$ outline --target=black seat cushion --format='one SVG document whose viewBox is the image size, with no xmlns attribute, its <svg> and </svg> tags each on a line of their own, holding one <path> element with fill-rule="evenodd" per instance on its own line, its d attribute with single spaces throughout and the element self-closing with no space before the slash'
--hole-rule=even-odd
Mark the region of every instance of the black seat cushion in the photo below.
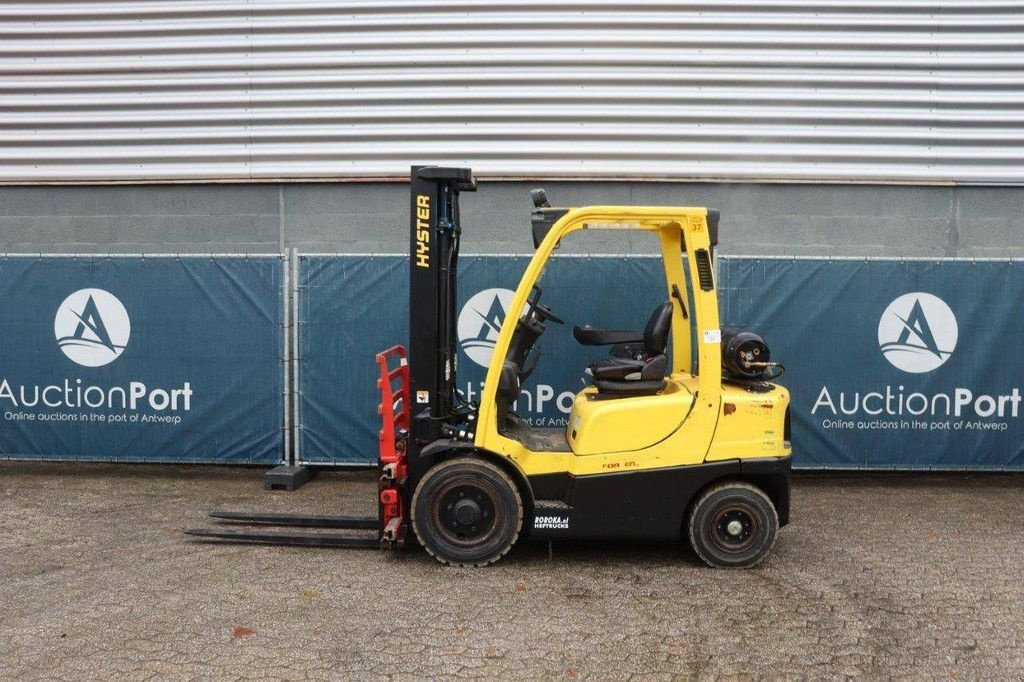
<svg viewBox="0 0 1024 682">
<path fill-rule="evenodd" d="M 639 381 L 595 380 L 594 384 L 600 394 L 611 394 L 618 397 L 624 397 L 656 394 L 665 388 L 667 381 L 663 378 L 659 380 Z"/>
<path fill-rule="evenodd" d="M 593 362 L 589 367 L 590 372 L 595 379 L 626 380 L 626 376 L 632 374 L 642 371 L 645 364 L 644 360 L 638 360 L 622 358 L 611 358 Z"/>
<path fill-rule="evenodd" d="M 601 393 L 630 394 L 638 395 L 655 393 L 664 387 L 667 368 L 667 358 L 664 353 L 667 345 L 672 319 L 672 302 L 668 301 L 658 307 L 651 315 L 643 332 L 643 350 L 634 358 L 616 357 L 595 361 L 589 365 L 588 370 L 594 379 L 594 384 Z"/>
<path fill-rule="evenodd" d="M 622 364 L 603 371 L 594 372 L 594 384 L 600 393 L 608 393 L 642 395 L 656 393 L 664 388 L 666 383 L 667 358 L 663 353 L 647 361 L 634 361 L 632 366 L 626 365 L 624 360 Z"/>
</svg>

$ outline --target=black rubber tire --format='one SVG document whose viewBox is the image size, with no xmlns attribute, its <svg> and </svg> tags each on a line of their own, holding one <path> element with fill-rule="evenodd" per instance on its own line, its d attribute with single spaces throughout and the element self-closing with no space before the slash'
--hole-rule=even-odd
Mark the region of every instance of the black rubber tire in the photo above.
<svg viewBox="0 0 1024 682">
<path fill-rule="evenodd" d="M 497 466 L 480 458 L 460 457 L 437 464 L 424 475 L 413 496 L 411 507 L 412 526 L 419 542 L 428 553 L 443 564 L 464 567 L 488 565 L 497 561 L 508 552 L 519 536 L 523 522 L 523 504 L 516 486 L 506 473 Z M 478 520 L 462 523 L 451 509 L 462 502 L 464 496 L 467 505 L 476 505 L 465 512 Z"/>
<path fill-rule="evenodd" d="M 714 486 L 704 492 L 693 506 L 688 524 L 690 544 L 699 557 L 710 566 L 718 568 L 751 568 L 762 562 L 771 550 L 777 536 L 779 525 L 777 512 L 772 502 L 762 490 L 750 484 L 733 481 Z M 732 521 L 737 522 L 742 529 L 738 535 L 731 535 L 727 529 Z"/>
</svg>

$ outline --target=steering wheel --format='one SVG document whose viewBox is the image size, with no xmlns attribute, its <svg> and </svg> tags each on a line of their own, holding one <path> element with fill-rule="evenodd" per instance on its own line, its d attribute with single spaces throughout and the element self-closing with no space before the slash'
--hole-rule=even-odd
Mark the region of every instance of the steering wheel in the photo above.
<svg viewBox="0 0 1024 682">
<path fill-rule="evenodd" d="M 550 321 L 559 324 L 564 324 L 564 320 L 554 314 L 552 310 L 547 306 L 538 302 L 534 302 L 533 308 L 541 319 Z"/>
</svg>

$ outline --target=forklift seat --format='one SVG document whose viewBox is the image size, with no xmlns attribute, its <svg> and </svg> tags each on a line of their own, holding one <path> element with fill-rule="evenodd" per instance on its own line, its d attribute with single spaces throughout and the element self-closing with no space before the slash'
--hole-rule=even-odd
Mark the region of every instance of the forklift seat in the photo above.
<svg viewBox="0 0 1024 682">
<path fill-rule="evenodd" d="M 649 395 L 662 390 L 666 385 L 665 376 L 668 364 L 665 353 L 672 320 L 672 301 L 666 301 L 653 312 L 642 332 L 624 332 L 574 327 L 574 336 L 583 345 L 615 345 L 612 351 L 617 357 L 595 361 L 588 366 L 587 372 L 593 376 L 595 388 L 601 393 L 628 395 Z M 642 346 L 633 345 L 642 342 Z"/>
</svg>

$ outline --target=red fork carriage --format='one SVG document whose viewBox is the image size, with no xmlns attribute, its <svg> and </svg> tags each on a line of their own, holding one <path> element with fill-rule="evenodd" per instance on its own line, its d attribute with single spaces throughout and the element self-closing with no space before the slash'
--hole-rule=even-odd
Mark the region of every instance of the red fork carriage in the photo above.
<svg viewBox="0 0 1024 682">
<path fill-rule="evenodd" d="M 404 525 L 406 509 L 403 492 L 407 475 L 406 458 L 406 445 L 410 422 L 410 381 L 405 349 L 399 344 L 377 354 L 376 359 L 380 372 L 377 384 L 381 394 L 381 401 L 377 409 L 382 421 L 382 427 L 378 434 L 380 478 L 379 487 L 379 523 L 382 547 L 402 544 L 404 540 Z M 397 358 L 397 366 L 389 367 Z"/>
<path fill-rule="evenodd" d="M 397 345 L 378 353 L 376 359 L 380 374 L 377 384 L 382 396 L 377 409 L 383 423 L 379 433 L 379 451 L 378 516 L 372 517 L 311 515 L 217 511 L 208 515 L 222 524 L 215 528 L 188 529 L 185 533 L 205 539 L 234 542 L 361 548 L 400 548 L 405 540 L 407 506 L 404 491 L 407 477 L 406 446 L 410 422 L 410 380 L 405 349 Z M 243 526 L 263 526 L 311 529 L 307 530 L 268 530 L 247 528 Z M 343 532 L 324 532 L 336 529 Z"/>
</svg>

